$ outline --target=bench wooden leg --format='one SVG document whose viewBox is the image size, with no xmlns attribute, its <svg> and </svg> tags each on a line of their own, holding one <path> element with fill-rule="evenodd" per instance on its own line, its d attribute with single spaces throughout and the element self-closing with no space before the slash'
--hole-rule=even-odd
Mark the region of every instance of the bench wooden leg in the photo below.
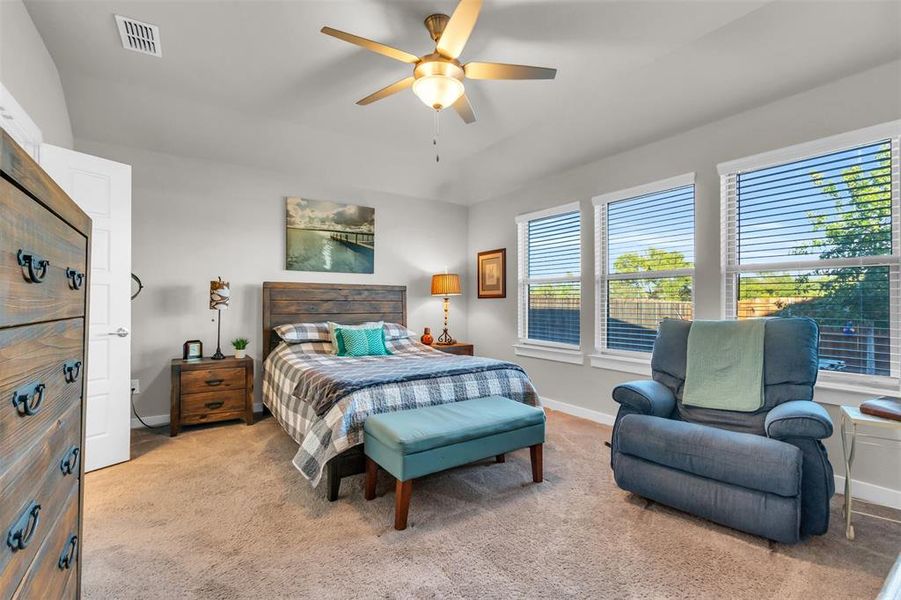
<svg viewBox="0 0 901 600">
<path fill-rule="evenodd" d="M 505 463 L 505 454 L 498 454 L 500 455 L 496 455 L 496 462 L 499 463 Z"/>
<path fill-rule="evenodd" d="M 403 481 L 397 480 L 396 485 L 395 512 L 395 530 L 404 530 L 407 526 L 407 521 L 412 490 L 412 480 Z"/>
<path fill-rule="evenodd" d="M 367 501 L 375 499 L 376 493 L 376 487 L 378 467 L 377 463 L 367 456 L 366 459 L 366 470 L 365 481 L 364 496 Z"/>
<path fill-rule="evenodd" d="M 543 481 L 543 444 L 538 444 L 536 445 L 530 446 L 530 454 L 533 482 L 538 483 Z"/>
</svg>

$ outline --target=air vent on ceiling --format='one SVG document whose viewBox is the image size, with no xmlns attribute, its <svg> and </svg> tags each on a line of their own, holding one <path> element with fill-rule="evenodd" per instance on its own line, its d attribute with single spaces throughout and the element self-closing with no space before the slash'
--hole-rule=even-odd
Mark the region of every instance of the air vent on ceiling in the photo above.
<svg viewBox="0 0 901 600">
<path fill-rule="evenodd" d="M 161 50 L 159 29 L 157 26 L 117 15 L 115 17 L 123 46 L 126 49 L 154 56 L 161 57 Z"/>
</svg>

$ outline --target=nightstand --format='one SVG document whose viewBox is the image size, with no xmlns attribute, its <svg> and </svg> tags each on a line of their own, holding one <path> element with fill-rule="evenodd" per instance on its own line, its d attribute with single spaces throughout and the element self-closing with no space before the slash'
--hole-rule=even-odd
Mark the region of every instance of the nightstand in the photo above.
<svg viewBox="0 0 901 600">
<path fill-rule="evenodd" d="M 241 358 L 227 357 L 221 361 L 208 358 L 186 360 L 176 359 L 171 360 L 171 396 L 170 435 L 175 436 L 180 432 L 181 426 L 237 419 L 243 419 L 248 426 L 253 423 L 253 376 L 254 360 L 249 357 Z"/>
<path fill-rule="evenodd" d="M 473 344 L 460 342 L 454 342 L 456 343 L 445 345 L 434 343 L 431 347 L 437 350 L 450 354 L 474 356 L 474 348 Z"/>
</svg>

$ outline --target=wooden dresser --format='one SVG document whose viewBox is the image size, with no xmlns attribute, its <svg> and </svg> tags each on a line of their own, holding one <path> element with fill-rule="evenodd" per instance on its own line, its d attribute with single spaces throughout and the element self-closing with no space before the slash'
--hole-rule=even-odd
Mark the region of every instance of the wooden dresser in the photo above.
<svg viewBox="0 0 901 600">
<path fill-rule="evenodd" d="M 0 598 L 78 598 L 80 587 L 80 551 L 82 508 L 85 374 L 87 369 L 86 334 L 91 220 L 5 132 L 0 131 L 0 338 Z"/>
</svg>

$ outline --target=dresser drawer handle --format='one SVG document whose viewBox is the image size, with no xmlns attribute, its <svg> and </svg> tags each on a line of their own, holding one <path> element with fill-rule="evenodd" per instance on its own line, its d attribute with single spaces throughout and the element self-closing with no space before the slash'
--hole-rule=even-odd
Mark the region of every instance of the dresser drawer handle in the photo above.
<svg viewBox="0 0 901 600">
<path fill-rule="evenodd" d="M 224 403 L 223 401 L 212 401 L 214 402 L 209 402 L 204 405 L 207 409 L 213 410 L 221 407 L 225 404 Z"/>
<path fill-rule="evenodd" d="M 45 389 L 45 384 L 38 382 L 19 389 L 13 392 L 12 404 L 20 416 L 31 416 L 36 414 L 39 409 L 42 402 Z"/>
<path fill-rule="evenodd" d="M 60 468 L 64 476 L 69 475 L 77 471 L 79 459 L 80 450 L 77 446 L 72 446 L 61 461 L 60 464 Z"/>
<path fill-rule="evenodd" d="M 79 376 L 82 365 L 82 362 L 78 360 L 68 361 L 63 365 L 64 378 L 66 383 L 75 383 Z"/>
<path fill-rule="evenodd" d="M 8 532 L 7 541 L 7 545 L 14 552 L 25 549 L 31 540 L 39 523 L 39 513 L 42 506 L 33 500 Z"/>
<path fill-rule="evenodd" d="M 222 384 L 226 380 L 222 379 L 209 379 L 211 380 L 206 380 L 205 383 L 210 386 L 217 386 Z"/>
<path fill-rule="evenodd" d="M 50 261 L 34 253 L 25 251 L 24 249 L 19 249 L 17 256 L 18 265 L 27 268 L 27 275 L 26 279 L 30 282 L 35 283 L 41 283 L 44 279 L 47 273 Z"/>
<path fill-rule="evenodd" d="M 84 282 L 85 275 L 84 273 L 71 268 L 67 267 L 65 272 L 66 276 L 69 281 L 70 288 L 74 290 L 79 290 L 82 286 Z"/>
<path fill-rule="evenodd" d="M 69 569 L 73 564 L 77 556 L 78 542 L 78 536 L 74 534 L 70 534 L 65 547 L 59 558 L 58 567 L 62 570 Z"/>
</svg>

